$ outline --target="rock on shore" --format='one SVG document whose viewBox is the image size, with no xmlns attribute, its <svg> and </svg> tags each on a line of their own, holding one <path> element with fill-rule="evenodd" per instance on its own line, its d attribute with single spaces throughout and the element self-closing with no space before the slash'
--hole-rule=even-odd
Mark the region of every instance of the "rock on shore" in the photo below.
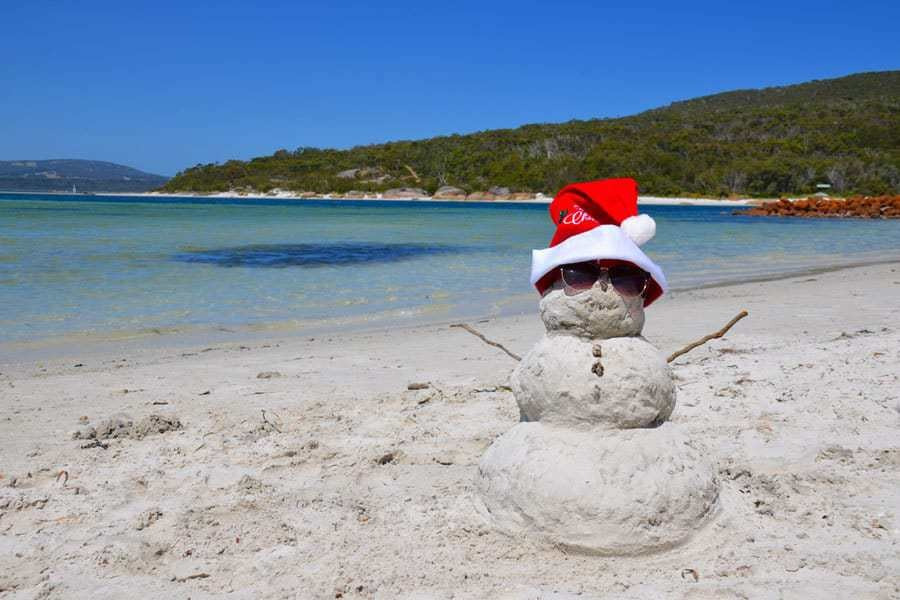
<svg viewBox="0 0 900 600">
<path fill-rule="evenodd" d="M 467 195 L 464 189 L 452 186 L 442 186 L 436 190 L 436 191 L 432 198 L 438 200 L 466 200 Z"/>
<path fill-rule="evenodd" d="M 774 202 L 770 202 L 745 210 L 735 211 L 735 214 L 754 216 L 828 217 L 835 218 L 876 218 L 881 219 L 900 218 L 900 195 L 872 197 L 855 196 L 845 199 L 821 198 L 810 198 L 794 201 L 783 199 Z"/>
<path fill-rule="evenodd" d="M 429 195 L 424 189 L 403 187 L 404 188 L 394 188 L 386 190 L 383 194 L 383 197 L 389 199 L 422 198 L 430 197 Z"/>
</svg>

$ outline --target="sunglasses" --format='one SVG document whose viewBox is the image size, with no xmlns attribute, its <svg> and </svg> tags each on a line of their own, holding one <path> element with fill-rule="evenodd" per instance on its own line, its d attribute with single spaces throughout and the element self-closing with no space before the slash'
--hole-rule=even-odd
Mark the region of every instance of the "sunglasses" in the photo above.
<svg viewBox="0 0 900 600">
<path fill-rule="evenodd" d="M 607 267 L 602 266 L 594 261 L 563 265 L 560 269 L 561 277 L 566 289 L 567 294 L 572 295 L 588 290 L 600 280 L 604 291 L 607 284 L 611 284 L 620 295 L 626 298 L 634 298 L 644 295 L 649 285 L 650 275 L 646 272 L 634 266 L 618 265 Z"/>
</svg>

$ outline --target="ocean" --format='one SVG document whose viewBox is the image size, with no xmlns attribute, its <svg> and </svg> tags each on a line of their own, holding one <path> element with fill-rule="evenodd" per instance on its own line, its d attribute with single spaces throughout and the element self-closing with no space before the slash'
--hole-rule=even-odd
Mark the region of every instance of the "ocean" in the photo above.
<svg viewBox="0 0 900 600">
<path fill-rule="evenodd" d="M 530 249 L 545 247 L 554 231 L 544 204 L 305 200 L 33 195 L 0 193 L 0 342 L 29 342 L 69 336 L 113 336 L 134 333 L 165 333 L 207 328 L 229 329 L 411 324 L 535 311 L 538 296 L 528 284 Z M 657 237 L 643 248 L 663 268 L 674 290 L 790 274 L 831 267 L 900 259 L 900 221 L 759 218 L 735 216 L 729 207 L 642 206 L 657 222 Z"/>
</svg>

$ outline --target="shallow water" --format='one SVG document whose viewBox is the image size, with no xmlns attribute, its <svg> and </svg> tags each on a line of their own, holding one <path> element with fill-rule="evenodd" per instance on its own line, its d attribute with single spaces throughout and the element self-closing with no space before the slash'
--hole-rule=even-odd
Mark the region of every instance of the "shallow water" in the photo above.
<svg viewBox="0 0 900 600">
<path fill-rule="evenodd" d="M 530 249 L 546 247 L 553 231 L 545 205 L 418 202 L 269 200 L 0 195 L 0 341 L 24 341 L 71 334 L 104 334 L 117 331 L 175 330 L 193 327 L 275 326 L 349 322 L 411 323 L 461 316 L 487 316 L 534 309 L 536 296 L 528 284 Z M 900 221 L 800 220 L 732 216 L 730 208 L 708 207 L 648 206 L 641 209 L 657 219 L 659 235 L 644 248 L 665 270 L 672 288 L 684 288 L 827 267 L 900 258 Z"/>
</svg>

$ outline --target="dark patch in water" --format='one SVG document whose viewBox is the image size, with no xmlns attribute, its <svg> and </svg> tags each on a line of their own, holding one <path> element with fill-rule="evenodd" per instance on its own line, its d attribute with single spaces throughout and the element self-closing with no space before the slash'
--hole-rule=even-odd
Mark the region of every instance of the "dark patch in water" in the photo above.
<svg viewBox="0 0 900 600">
<path fill-rule="evenodd" d="M 287 244 L 263 244 L 203 250 L 191 250 L 174 255 L 175 260 L 186 262 L 210 264 L 226 267 L 251 267 L 282 268 L 294 266 L 309 267 L 394 262 L 403 261 L 425 256 L 459 253 L 474 250 L 470 247 L 403 243 L 393 244 L 360 242 L 356 243 Z"/>
</svg>

